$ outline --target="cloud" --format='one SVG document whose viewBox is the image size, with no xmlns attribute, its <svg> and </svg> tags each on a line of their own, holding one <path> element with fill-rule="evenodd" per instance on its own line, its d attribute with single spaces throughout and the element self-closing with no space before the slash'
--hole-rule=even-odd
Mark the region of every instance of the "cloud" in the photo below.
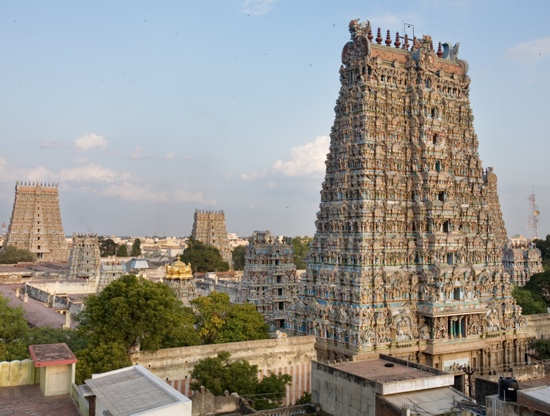
<svg viewBox="0 0 550 416">
<path fill-rule="evenodd" d="M 273 171 L 280 173 L 284 176 L 303 176 L 317 173 L 321 173 L 325 171 L 325 162 L 329 147 L 330 139 L 328 136 L 321 136 L 316 138 L 314 142 L 311 142 L 301 146 L 296 147 L 291 150 L 291 158 L 287 161 L 277 160 L 273 166 Z"/>
<path fill-rule="evenodd" d="M 252 15 L 260 15 L 268 13 L 272 9 L 273 5 L 277 0 L 244 0 L 241 9 L 241 13 Z"/>
<path fill-rule="evenodd" d="M 42 141 L 40 144 L 40 148 L 45 149 L 52 149 L 65 148 L 69 146 L 66 142 L 58 141 Z"/>
<path fill-rule="evenodd" d="M 115 181 L 128 178 L 130 175 L 126 173 L 118 173 L 109 168 L 106 168 L 94 163 L 88 163 L 90 164 L 69 169 L 64 169 L 60 170 L 58 176 L 61 181 L 68 182 L 115 182 Z"/>
<path fill-rule="evenodd" d="M 165 192 L 147 184 L 135 183 L 128 181 L 123 181 L 112 184 L 106 189 L 102 190 L 100 193 L 105 196 L 116 197 L 125 200 L 133 201 L 150 202 L 162 203 L 171 202 L 191 202 L 209 205 L 216 205 L 217 200 L 206 200 L 201 192 L 194 193 L 181 190 L 175 192 L 171 191 Z"/>
<path fill-rule="evenodd" d="M 175 153 L 171 152 L 172 153 L 168 153 L 164 156 L 164 160 L 173 160 L 175 157 Z"/>
<path fill-rule="evenodd" d="M 81 137 L 75 140 L 75 147 L 81 150 L 86 151 L 95 148 L 105 149 L 107 146 L 107 141 L 105 138 L 94 133 Z"/>
<path fill-rule="evenodd" d="M 285 161 L 281 160 L 277 160 L 270 169 L 265 170 L 248 174 L 241 174 L 241 180 L 251 181 L 275 175 L 276 176 L 293 177 L 306 176 L 325 172 L 325 162 L 329 147 L 330 141 L 329 136 L 319 136 L 312 142 L 296 147 L 291 150 L 291 155 L 290 159 Z M 269 181 L 269 187 L 274 187 L 275 185 L 273 181 Z"/>
<path fill-rule="evenodd" d="M 546 37 L 519 44 L 508 49 L 503 53 L 503 57 L 506 59 L 529 65 L 533 65 L 539 61 L 550 56 L 550 37 Z"/>
</svg>

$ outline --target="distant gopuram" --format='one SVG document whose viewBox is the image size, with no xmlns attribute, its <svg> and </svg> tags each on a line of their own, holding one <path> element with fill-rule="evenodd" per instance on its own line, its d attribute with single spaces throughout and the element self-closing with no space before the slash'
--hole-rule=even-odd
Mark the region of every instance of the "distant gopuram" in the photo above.
<svg viewBox="0 0 550 416">
<path fill-rule="evenodd" d="M 38 261 L 68 262 L 68 249 L 62 225 L 58 193 L 58 184 L 30 183 L 17 181 L 15 188 L 15 198 L 10 223 L 6 240 L 6 244 L 22 249 L 26 249 L 36 254 Z"/>
<path fill-rule="evenodd" d="M 231 269 L 232 267 L 232 255 L 228 239 L 224 211 L 210 211 L 196 210 L 194 216 L 194 220 L 192 232 L 192 237 L 197 240 L 203 243 L 217 248 L 220 252 L 224 261 L 228 262 Z"/>
<path fill-rule="evenodd" d="M 72 247 L 71 247 L 69 259 L 69 279 L 84 279 L 88 280 L 99 279 L 101 262 L 100 257 L 99 241 L 97 234 L 79 234 L 73 233 Z"/>
<path fill-rule="evenodd" d="M 512 283 L 502 264 L 502 251 L 506 243 L 506 234 L 497 193 L 497 178 L 492 168 L 484 169 L 478 154 L 478 146 L 469 99 L 468 62 L 457 58 L 458 44 L 439 43 L 434 47 L 430 35 L 420 39 L 387 35 L 384 41 L 379 28 L 375 38 L 368 23 L 353 20 L 349 25 L 351 39 L 343 48 L 339 92 L 316 225 L 316 232 L 308 257 L 308 266 L 301 286 L 294 319 L 290 324 L 295 334 L 315 334 L 321 359 L 352 359 L 365 358 L 381 352 L 453 371 L 465 366 L 496 370 L 524 361 L 527 348 L 525 329 L 526 321 L 511 295 Z"/>
</svg>

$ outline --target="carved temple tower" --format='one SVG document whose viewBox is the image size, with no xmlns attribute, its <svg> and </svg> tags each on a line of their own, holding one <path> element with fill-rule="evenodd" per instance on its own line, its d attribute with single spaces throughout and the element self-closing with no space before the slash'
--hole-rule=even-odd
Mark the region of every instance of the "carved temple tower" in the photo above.
<svg viewBox="0 0 550 416">
<path fill-rule="evenodd" d="M 101 263 L 100 256 L 99 243 L 97 234 L 79 234 L 73 233 L 72 247 L 71 247 L 69 259 L 69 279 L 86 279 L 88 280 L 99 279 L 100 267 Z"/>
<path fill-rule="evenodd" d="M 239 303 L 254 303 L 259 313 L 263 314 L 266 321 L 270 327 L 270 331 L 286 330 L 290 311 L 297 298 L 296 269 L 293 259 L 293 251 L 290 238 L 278 239 L 268 231 L 255 231 L 249 240 L 245 255 L 245 262 L 239 295 Z"/>
<path fill-rule="evenodd" d="M 68 249 L 62 225 L 57 184 L 29 183 L 21 183 L 17 180 L 15 198 L 10 223 L 6 240 L 6 244 L 22 249 L 26 249 L 36 254 L 38 261 L 68 262 Z"/>
<path fill-rule="evenodd" d="M 224 211 L 208 211 L 196 210 L 194 216 L 194 222 L 192 232 L 192 237 L 196 240 L 200 241 L 205 244 L 212 246 L 218 249 L 224 261 L 228 262 L 229 265 L 232 269 L 232 255 L 227 235 L 225 216 Z"/>
<path fill-rule="evenodd" d="M 379 29 L 375 39 L 368 23 L 350 22 L 351 39 L 343 48 L 339 92 L 316 225 L 316 232 L 308 257 L 307 271 L 303 278 L 292 326 L 296 334 L 315 334 L 321 359 L 360 359 L 383 352 L 448 370 L 464 365 L 496 369 L 525 360 L 525 320 L 511 296 L 512 284 L 502 265 L 502 250 L 507 240 L 497 193 L 497 179 L 492 168 L 482 168 L 469 100 L 470 81 L 467 61 L 457 59 L 458 45 L 440 44 L 434 49 L 430 36 L 420 39 L 387 35 L 384 43 Z"/>
</svg>

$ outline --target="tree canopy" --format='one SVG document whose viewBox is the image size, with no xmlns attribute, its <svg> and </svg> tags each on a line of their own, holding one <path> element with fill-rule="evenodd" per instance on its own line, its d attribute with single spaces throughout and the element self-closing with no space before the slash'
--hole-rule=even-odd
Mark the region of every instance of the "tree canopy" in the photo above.
<svg viewBox="0 0 550 416">
<path fill-rule="evenodd" d="M 530 279 L 523 288 L 515 287 L 512 294 L 516 301 L 522 308 L 524 315 L 546 313 L 549 306 L 550 308 L 550 271 L 543 272 L 532 275 Z"/>
<path fill-rule="evenodd" d="M 232 254 L 233 266 L 234 270 L 244 270 L 245 260 L 246 246 L 238 246 L 233 249 Z"/>
<path fill-rule="evenodd" d="M 27 345 L 29 329 L 26 321 L 23 316 L 23 309 L 20 307 L 14 308 L 9 306 L 9 300 L 0 294 L 0 361 L 9 361 L 28 357 Z"/>
<path fill-rule="evenodd" d="M 28 250 L 16 248 L 15 246 L 7 245 L 0 251 L 0 264 L 15 264 L 21 262 L 34 262 L 37 260 L 36 255 Z"/>
<path fill-rule="evenodd" d="M 86 378 L 94 372 L 106 371 L 105 368 L 115 369 L 128 363 L 122 359 L 122 352 L 127 355 L 132 349 L 156 350 L 166 348 L 201 344 L 194 327 L 195 316 L 190 308 L 184 307 L 169 287 L 162 283 L 155 283 L 143 278 L 132 275 L 125 275 L 110 284 L 100 294 L 90 296 L 86 299 L 85 306 L 79 317 L 81 322 L 78 329 L 87 344 L 87 348 L 77 355 L 79 359 L 79 377 Z M 113 356 L 109 358 L 110 347 L 114 351 Z"/>
<path fill-rule="evenodd" d="M 190 237 L 188 243 L 188 245 L 180 257 L 181 261 L 186 263 L 190 263 L 194 272 L 203 272 L 228 271 L 230 267 L 228 263 L 224 261 L 218 249 L 212 246 L 207 245 Z"/>
<path fill-rule="evenodd" d="M 540 239 L 533 240 L 536 246 L 541 252 L 542 263 L 544 270 L 549 270 L 550 268 L 550 235 L 547 235 L 545 239 L 544 240 Z"/>
<path fill-rule="evenodd" d="M 246 341 L 248 340 L 269 339 L 268 326 L 264 320 L 263 315 L 257 312 L 254 304 L 232 304 L 227 294 L 220 292 L 212 292 L 209 296 L 193 299 L 191 303 L 197 317 L 197 330 L 204 344 Z"/>
<path fill-rule="evenodd" d="M 306 269 L 307 265 L 307 261 L 306 257 L 313 238 L 305 236 L 303 237 L 293 237 L 291 242 L 293 249 L 293 260 L 295 265 L 297 269 Z"/>
<path fill-rule="evenodd" d="M 141 243 L 139 238 L 135 238 L 133 243 L 132 246 L 130 255 L 133 257 L 137 257 L 141 255 Z"/>
<path fill-rule="evenodd" d="M 127 246 L 126 244 L 122 244 L 118 246 L 116 253 L 117 257 L 128 257 L 128 251 Z"/>
<path fill-rule="evenodd" d="M 118 247 L 118 243 L 117 245 L 111 238 L 107 238 L 103 237 L 100 236 L 98 239 L 100 254 L 101 257 L 105 257 L 112 256 L 116 255 Z"/>
<path fill-rule="evenodd" d="M 236 392 L 241 396 L 249 399 L 253 408 L 259 410 L 279 407 L 286 392 L 286 386 L 292 382 L 292 376 L 285 374 L 271 374 L 260 381 L 258 377 L 258 368 L 245 360 L 229 361 L 230 353 L 222 350 L 217 356 L 203 359 L 196 364 L 191 374 L 194 380 L 191 384 L 191 388 L 196 391 L 202 386 L 206 387 L 213 395 L 222 396 L 226 390 L 231 393 Z"/>
</svg>

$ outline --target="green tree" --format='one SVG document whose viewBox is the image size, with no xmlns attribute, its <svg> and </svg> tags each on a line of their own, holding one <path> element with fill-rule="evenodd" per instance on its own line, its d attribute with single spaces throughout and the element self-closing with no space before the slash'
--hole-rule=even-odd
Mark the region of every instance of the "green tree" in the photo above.
<svg viewBox="0 0 550 416">
<path fill-rule="evenodd" d="M 254 408 L 258 410 L 279 407 L 286 392 L 286 387 L 292 380 L 291 376 L 284 374 L 277 375 L 271 374 L 260 381 L 258 379 L 258 369 L 256 365 L 251 365 L 247 360 L 238 360 L 230 363 L 230 353 L 223 351 L 216 356 L 199 360 L 192 371 L 191 376 L 195 381 L 191 383 L 191 388 L 196 391 L 202 386 L 206 387 L 211 393 L 218 396 L 223 395 L 225 391 L 234 392 L 250 399 Z"/>
<path fill-rule="evenodd" d="M 542 263 L 544 270 L 549 270 L 550 268 L 550 234 L 549 236 L 548 234 L 544 240 L 538 239 L 534 240 L 534 242 L 536 246 L 541 252 Z"/>
<path fill-rule="evenodd" d="M 268 376 L 263 378 L 259 384 L 256 392 L 257 398 L 254 402 L 253 406 L 255 410 L 260 410 L 276 408 L 281 406 L 286 393 L 286 386 L 291 383 L 292 377 L 287 374 L 276 374 L 272 373 Z"/>
<path fill-rule="evenodd" d="M 229 270 L 229 264 L 224 261 L 218 249 L 214 247 L 205 244 L 197 240 L 190 238 L 188 242 L 188 246 L 180 257 L 181 261 L 191 264 L 194 272 L 204 272 L 225 271 Z"/>
<path fill-rule="evenodd" d="M 225 322 L 219 330 L 215 343 L 239 342 L 243 341 L 265 339 L 269 338 L 269 327 L 265 322 L 263 315 L 258 313 L 254 304 L 248 303 L 246 304 L 233 304 L 225 318 Z"/>
<path fill-rule="evenodd" d="M 516 301 L 522 308 L 523 314 L 526 315 L 544 313 L 546 312 L 546 306 L 540 295 L 529 290 L 524 288 L 516 287 L 512 290 L 512 295 Z"/>
<path fill-rule="evenodd" d="M 135 238 L 133 244 L 132 243 L 131 254 L 129 254 L 133 257 L 137 257 L 141 255 L 141 243 L 139 238 Z"/>
<path fill-rule="evenodd" d="M 130 366 L 131 364 L 124 345 L 117 342 L 111 342 L 88 347 L 76 353 L 78 360 L 76 368 L 75 380 L 77 384 L 82 384 L 87 379 L 91 378 L 92 374 L 106 372 Z"/>
<path fill-rule="evenodd" d="M 79 328 L 88 339 L 89 346 L 93 348 L 102 344 L 108 344 L 115 343 L 123 345 L 128 352 L 134 347 L 138 346 L 145 350 L 155 350 L 164 347 L 166 342 L 170 347 L 179 342 L 185 340 L 191 345 L 198 345 L 198 338 L 191 333 L 195 331 L 193 325 L 194 321 L 168 286 L 162 283 L 155 283 L 143 278 L 132 275 L 125 275 L 110 284 L 100 294 L 89 296 L 86 300 L 85 307 L 79 317 L 81 321 Z"/>
<path fill-rule="evenodd" d="M 118 246 L 116 253 L 117 257 L 128 257 L 128 253 L 127 246 L 126 244 L 122 244 Z"/>
<path fill-rule="evenodd" d="M 539 273 L 532 275 L 530 279 L 526 284 L 524 288 L 532 293 L 537 295 L 544 302 L 546 306 L 550 307 L 550 271 L 544 271 L 546 272 Z"/>
<path fill-rule="evenodd" d="M 244 270 L 245 260 L 246 246 L 238 246 L 233 249 L 232 254 L 233 266 L 234 270 Z"/>
<path fill-rule="evenodd" d="M 37 259 L 35 254 L 30 252 L 29 250 L 16 248 L 15 246 L 7 245 L 0 251 L 0 264 L 15 264 L 21 262 L 35 262 Z"/>
<path fill-rule="evenodd" d="M 297 269 L 306 269 L 307 265 L 307 259 L 306 259 L 309 248 L 312 241 L 312 237 L 303 236 L 305 237 L 296 237 L 292 238 L 293 256 L 294 263 Z"/>
<path fill-rule="evenodd" d="M 228 294 L 220 292 L 212 292 L 209 296 L 193 299 L 191 303 L 197 317 L 197 321 L 196 326 L 199 334 L 204 344 L 208 344 L 251 340 L 258 339 L 265 339 L 269 338 L 268 327 L 265 323 L 263 316 L 257 312 L 254 304 L 231 304 Z"/>
<path fill-rule="evenodd" d="M 0 361 L 8 361 L 27 358 L 29 356 L 28 349 L 28 341 L 29 329 L 26 321 L 23 315 L 23 309 L 19 307 L 14 308 L 9 306 L 9 300 L 0 294 Z"/>
<path fill-rule="evenodd" d="M 103 257 L 113 256 L 117 253 L 118 245 L 111 238 L 99 237 L 98 240 L 100 252 L 100 256 Z"/>
<path fill-rule="evenodd" d="M 545 360 L 550 359 L 550 339 L 530 339 L 529 344 L 530 348 L 534 348 L 536 351 L 538 359 L 539 358 Z"/>
</svg>

